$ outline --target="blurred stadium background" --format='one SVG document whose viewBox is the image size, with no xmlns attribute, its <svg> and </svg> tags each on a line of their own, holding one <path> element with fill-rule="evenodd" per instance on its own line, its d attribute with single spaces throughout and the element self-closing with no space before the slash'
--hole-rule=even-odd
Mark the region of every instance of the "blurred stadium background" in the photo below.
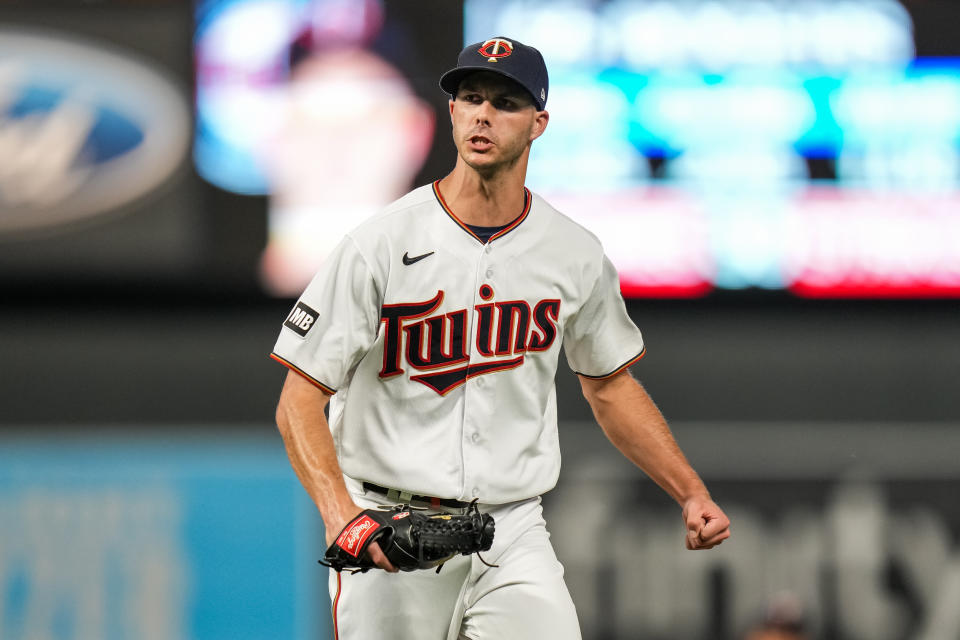
<svg viewBox="0 0 960 640">
<path fill-rule="evenodd" d="M 551 70 L 550 131 L 536 144 L 528 185 L 598 232 L 617 264 L 630 310 L 648 341 L 648 356 L 634 369 L 671 422 L 679 441 L 734 521 L 734 538 L 713 553 L 687 554 L 677 509 L 602 438 L 569 370 L 558 374 L 564 473 L 545 506 L 587 638 L 677 640 L 800 638 L 831 640 L 955 640 L 960 637 L 960 123 L 960 4 L 944 0 L 598 0 L 198 0 L 33 0 L 0 6 L 0 638 L 329 638 L 320 520 L 288 466 L 271 418 L 284 373 L 266 357 L 295 295 L 338 235 L 409 187 L 442 176 L 453 164 L 444 97 L 435 83 L 464 43 L 502 34 L 541 46 Z"/>
</svg>

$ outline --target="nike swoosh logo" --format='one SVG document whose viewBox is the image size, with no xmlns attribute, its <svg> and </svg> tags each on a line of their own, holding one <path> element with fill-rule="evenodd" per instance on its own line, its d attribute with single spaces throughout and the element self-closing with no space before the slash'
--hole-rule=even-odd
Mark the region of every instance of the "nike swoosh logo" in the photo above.
<svg viewBox="0 0 960 640">
<path fill-rule="evenodd" d="M 406 251 L 402 258 L 403 265 L 411 265 L 435 253 L 436 252 L 433 251 L 417 256 L 411 258 Z"/>
</svg>

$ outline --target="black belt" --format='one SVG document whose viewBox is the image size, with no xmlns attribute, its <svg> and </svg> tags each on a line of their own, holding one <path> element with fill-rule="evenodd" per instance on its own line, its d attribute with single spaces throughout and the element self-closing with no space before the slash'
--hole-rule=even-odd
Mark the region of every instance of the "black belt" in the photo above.
<svg viewBox="0 0 960 640">
<path fill-rule="evenodd" d="M 369 482 L 363 481 L 363 489 L 384 496 L 393 501 L 406 504 L 420 503 L 427 506 L 434 507 L 444 507 L 454 509 L 466 509 L 471 503 L 452 499 L 447 499 L 428 496 L 409 494 L 396 489 L 389 489 Z"/>
</svg>

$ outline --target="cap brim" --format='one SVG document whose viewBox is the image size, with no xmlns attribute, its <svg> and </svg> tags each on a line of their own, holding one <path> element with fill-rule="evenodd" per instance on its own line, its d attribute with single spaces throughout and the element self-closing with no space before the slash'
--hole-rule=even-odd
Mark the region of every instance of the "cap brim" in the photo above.
<svg viewBox="0 0 960 640">
<path fill-rule="evenodd" d="M 485 71 L 499 74 L 512 80 L 527 92 L 530 96 L 538 110 L 543 110 L 543 106 L 540 102 L 524 85 L 520 80 L 510 73 L 488 66 L 468 66 L 464 67 L 458 67 L 451 70 L 442 75 L 439 82 L 440 87 L 447 93 L 453 97 L 455 97 L 458 87 L 463 78 L 473 73 L 480 71 Z"/>
</svg>

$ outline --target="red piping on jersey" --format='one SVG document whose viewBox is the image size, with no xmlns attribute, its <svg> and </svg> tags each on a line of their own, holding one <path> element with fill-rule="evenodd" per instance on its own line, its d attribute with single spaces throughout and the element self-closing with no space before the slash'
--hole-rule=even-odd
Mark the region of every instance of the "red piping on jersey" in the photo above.
<svg viewBox="0 0 960 640">
<path fill-rule="evenodd" d="M 499 238 L 508 233 L 521 224 L 525 219 L 529 213 L 532 206 L 532 195 L 528 189 L 524 186 L 524 207 L 520 215 L 511 222 L 507 226 L 490 237 L 489 242 Z M 465 231 L 479 242 L 483 243 L 483 240 L 476 235 L 469 227 L 454 214 L 447 204 L 439 188 L 440 179 L 433 183 L 433 190 L 438 201 L 448 216 Z"/>
<path fill-rule="evenodd" d="M 337 610 L 342 588 L 341 573 L 337 571 L 337 590 L 333 601 L 332 610 L 332 616 L 334 636 L 334 640 L 339 640 L 338 619 Z"/>
<path fill-rule="evenodd" d="M 636 356 L 610 373 L 602 375 L 595 376 L 577 372 L 577 375 L 590 379 L 599 380 L 610 378 L 616 375 L 637 362 L 645 356 L 646 353 L 645 346 L 644 349 Z"/>
<path fill-rule="evenodd" d="M 336 390 L 320 382 L 293 364 L 274 353 L 271 353 L 269 357 L 304 377 L 308 381 L 329 395 L 334 395 Z"/>
</svg>

